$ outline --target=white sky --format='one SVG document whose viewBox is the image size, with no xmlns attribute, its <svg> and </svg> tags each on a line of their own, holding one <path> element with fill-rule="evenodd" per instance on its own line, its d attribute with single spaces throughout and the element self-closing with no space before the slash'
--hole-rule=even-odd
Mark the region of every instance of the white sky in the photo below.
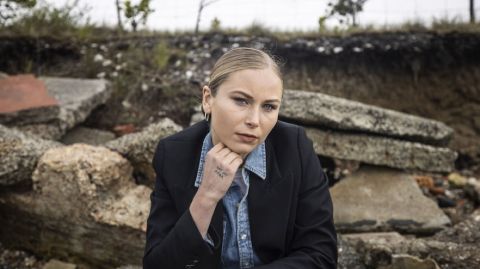
<svg viewBox="0 0 480 269">
<path fill-rule="evenodd" d="M 230 27 L 241 28 L 251 25 L 255 21 L 261 23 L 267 27 L 285 30 L 309 30 L 318 29 L 318 19 L 325 14 L 325 10 L 330 0 L 220 0 L 203 9 L 200 28 L 205 30 L 210 28 L 211 21 L 216 17 L 220 20 L 222 27 Z M 469 19 L 469 0 L 368 0 L 364 6 L 364 11 L 358 15 L 360 24 L 373 24 L 378 26 L 386 24 L 399 24 L 408 20 L 421 19 L 428 23 L 434 18 L 447 18 L 452 19 L 456 17 L 465 21 Z M 167 30 L 181 30 L 194 29 L 200 0 L 151 0 L 151 7 L 156 11 L 150 15 L 147 24 L 148 29 Z M 117 18 L 115 7 L 115 0 L 79 0 L 80 6 L 87 5 L 91 7 L 90 16 L 92 22 L 98 24 L 104 23 L 110 25 L 116 24 Z M 48 3 L 52 3 L 59 6 L 71 0 L 43 0 Z M 477 21 L 480 21 L 480 0 L 475 3 Z M 335 25 L 335 20 L 327 21 L 327 25 Z M 137 4 L 141 0 L 131 0 L 132 4 Z"/>
</svg>

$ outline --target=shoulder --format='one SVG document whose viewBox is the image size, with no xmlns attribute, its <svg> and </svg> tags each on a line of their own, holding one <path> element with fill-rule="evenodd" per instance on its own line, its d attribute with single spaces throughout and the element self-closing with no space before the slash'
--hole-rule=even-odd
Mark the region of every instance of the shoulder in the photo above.
<svg viewBox="0 0 480 269">
<path fill-rule="evenodd" d="M 306 136 L 304 128 L 300 126 L 294 124 L 288 123 L 282 121 L 278 121 L 270 133 L 267 139 L 271 141 L 272 143 L 277 144 L 277 143 L 281 145 L 283 143 L 290 142 L 289 144 L 294 141 L 305 140 L 309 140 Z"/>
<path fill-rule="evenodd" d="M 177 133 L 167 137 L 162 140 L 166 142 L 185 141 L 196 141 L 201 140 L 203 143 L 203 140 L 208 133 L 209 132 L 209 128 L 208 123 L 204 121 L 201 121 Z"/>
<path fill-rule="evenodd" d="M 177 163 L 186 162 L 191 163 L 201 150 L 202 145 L 205 137 L 209 131 L 208 123 L 202 121 L 177 133 L 162 139 L 158 142 L 153 161 L 153 165 L 155 166 L 155 164 L 163 161 Z M 163 158 L 164 156 L 168 156 L 168 158 Z"/>
</svg>

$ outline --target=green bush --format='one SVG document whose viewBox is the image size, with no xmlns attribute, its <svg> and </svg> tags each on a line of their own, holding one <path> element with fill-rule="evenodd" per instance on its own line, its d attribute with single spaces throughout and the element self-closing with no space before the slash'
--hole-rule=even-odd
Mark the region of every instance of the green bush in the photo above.
<svg viewBox="0 0 480 269">
<path fill-rule="evenodd" d="M 39 2 L 37 6 L 25 13 L 20 15 L 14 19 L 6 27 L 9 32 L 17 34 L 30 35 L 41 35 L 52 34 L 64 36 L 69 35 L 76 35 L 80 37 L 85 37 L 90 35 L 92 27 L 89 22 L 89 19 L 87 15 L 90 10 L 88 7 L 79 7 L 78 0 L 74 0 L 58 8 L 52 6 L 44 2 Z"/>
<path fill-rule="evenodd" d="M 159 70 L 163 70 L 167 65 L 170 57 L 170 54 L 167 46 L 167 42 L 166 41 L 162 41 L 155 47 L 153 53 L 154 53 L 154 57 L 155 63 L 159 69 Z"/>
</svg>

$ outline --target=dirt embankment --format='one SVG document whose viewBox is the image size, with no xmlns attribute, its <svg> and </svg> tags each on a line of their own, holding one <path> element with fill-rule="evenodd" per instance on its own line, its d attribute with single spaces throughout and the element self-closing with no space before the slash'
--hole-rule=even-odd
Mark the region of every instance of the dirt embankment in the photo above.
<svg viewBox="0 0 480 269">
<path fill-rule="evenodd" d="M 320 92 L 337 96 L 441 121 L 455 129 L 455 135 L 449 146 L 462 154 L 459 159 L 458 166 L 480 161 L 480 34 L 468 34 L 452 33 L 446 34 L 424 33 L 391 33 L 350 36 L 345 38 L 326 38 L 322 40 L 316 40 L 314 46 L 294 49 L 294 48 L 277 47 L 278 54 L 283 55 L 285 62 L 285 87 Z"/>
<path fill-rule="evenodd" d="M 480 163 L 480 34 L 449 33 L 441 34 L 428 32 L 416 33 L 393 33 L 352 35 L 344 37 L 328 37 L 313 39 L 297 39 L 283 42 L 271 37 L 234 36 L 215 34 L 198 37 L 188 36 L 172 37 L 168 39 L 169 48 L 175 49 L 179 48 L 185 52 L 188 63 L 185 69 L 193 71 L 193 76 L 189 78 L 185 76 L 185 71 L 175 66 L 175 57 L 160 76 L 171 78 L 169 87 L 181 89 L 189 96 L 199 95 L 204 76 L 226 49 L 238 46 L 266 47 L 281 57 L 284 63 L 283 69 L 286 88 L 320 92 L 358 101 L 441 121 L 455 129 L 455 136 L 449 146 L 461 153 L 458 166 Z M 78 77 L 80 65 L 71 64 L 81 60 L 80 49 L 85 44 L 45 38 L 0 39 L 0 70 L 11 74 L 20 73 L 22 69 L 29 68 L 33 72 L 42 71 L 51 75 L 58 69 L 58 76 L 69 76 Z M 186 127 L 189 109 L 171 107 L 176 103 L 175 99 L 162 96 L 148 99 L 157 100 L 146 114 L 152 113 L 155 108 L 162 107 L 157 101 L 164 100 L 170 109 L 166 111 L 166 116 L 172 116 Z M 112 123 L 112 116 L 106 112 L 119 113 L 122 101 L 119 97 L 96 115 L 101 123 L 103 117 Z M 112 50 L 122 51 L 131 46 L 132 40 L 124 41 L 111 40 L 102 42 Z M 145 38 L 134 41 L 138 44 L 148 44 L 142 47 L 151 50 L 163 38 Z M 70 67 L 61 69 L 62 64 L 68 63 Z M 145 125 L 144 121 L 137 125 Z"/>
</svg>

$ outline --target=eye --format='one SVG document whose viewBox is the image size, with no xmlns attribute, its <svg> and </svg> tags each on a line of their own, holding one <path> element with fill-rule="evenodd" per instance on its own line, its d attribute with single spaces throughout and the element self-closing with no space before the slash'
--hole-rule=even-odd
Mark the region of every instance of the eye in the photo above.
<svg viewBox="0 0 480 269">
<path fill-rule="evenodd" d="M 245 99 L 241 98 L 233 98 L 237 103 L 242 104 L 247 104 L 247 101 Z"/>
<path fill-rule="evenodd" d="M 269 104 L 265 104 L 264 103 L 263 108 L 270 111 L 271 110 L 275 110 L 276 108 L 276 106 Z"/>
</svg>

